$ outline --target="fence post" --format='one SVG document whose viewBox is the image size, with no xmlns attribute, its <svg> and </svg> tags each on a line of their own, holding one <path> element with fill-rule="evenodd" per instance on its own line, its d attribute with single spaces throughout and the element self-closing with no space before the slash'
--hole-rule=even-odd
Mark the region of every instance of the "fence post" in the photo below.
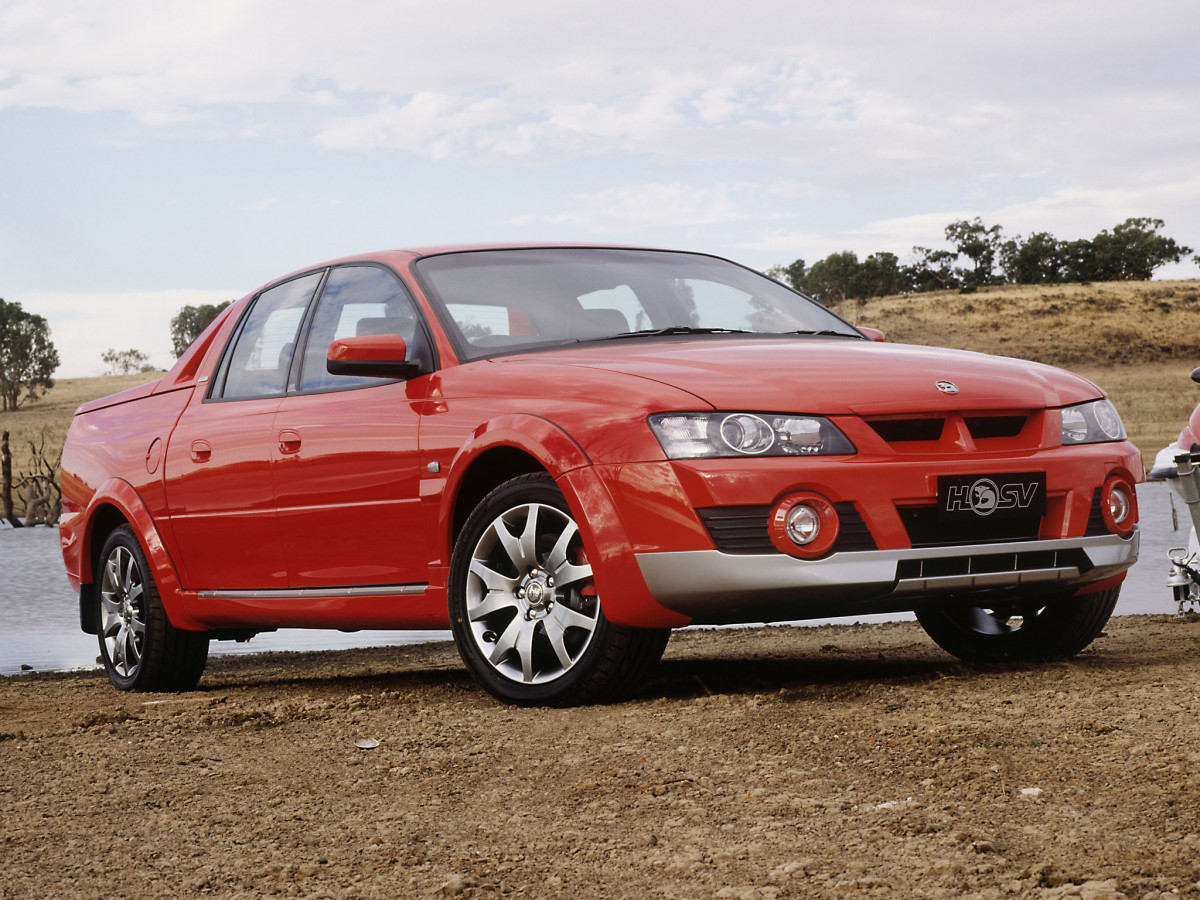
<svg viewBox="0 0 1200 900">
<path fill-rule="evenodd" d="M 9 444 L 9 431 L 4 431 L 0 437 L 0 504 L 2 504 L 3 518 L 9 522 L 14 528 L 23 527 L 23 523 L 14 514 L 12 500 L 12 462 Z"/>
</svg>

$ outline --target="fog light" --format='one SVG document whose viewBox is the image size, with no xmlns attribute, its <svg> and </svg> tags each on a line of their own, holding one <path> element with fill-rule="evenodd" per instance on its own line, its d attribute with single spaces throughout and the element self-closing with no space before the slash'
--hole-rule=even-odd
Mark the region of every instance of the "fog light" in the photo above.
<svg viewBox="0 0 1200 900">
<path fill-rule="evenodd" d="M 1127 519 L 1131 511 L 1131 502 L 1125 492 L 1120 487 L 1116 487 L 1110 492 L 1109 501 L 1109 511 L 1115 523 L 1119 526 L 1123 524 Z"/>
<path fill-rule="evenodd" d="M 803 546 L 809 544 L 819 536 L 821 527 L 819 514 L 810 506 L 806 504 L 800 504 L 793 507 L 788 513 L 786 519 L 786 530 L 789 537 L 795 544 Z"/>
<path fill-rule="evenodd" d="M 1113 477 L 1106 482 L 1101 492 L 1101 512 L 1108 530 L 1123 537 L 1131 533 L 1137 521 L 1137 509 L 1136 494 L 1133 487 L 1121 477 Z"/>
<path fill-rule="evenodd" d="M 773 544 L 781 552 L 801 558 L 816 558 L 829 552 L 836 541 L 839 530 L 839 521 L 835 508 L 826 498 L 814 493 L 798 493 L 787 496 L 774 507 L 769 524 L 769 533 Z"/>
</svg>

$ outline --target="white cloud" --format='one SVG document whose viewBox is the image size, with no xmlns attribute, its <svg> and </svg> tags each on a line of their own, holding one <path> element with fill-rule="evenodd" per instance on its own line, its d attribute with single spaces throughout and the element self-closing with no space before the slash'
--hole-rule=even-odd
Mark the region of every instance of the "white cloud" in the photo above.
<svg viewBox="0 0 1200 900">
<path fill-rule="evenodd" d="M 632 184 L 576 195 L 563 213 L 545 217 L 524 217 L 516 223 L 525 227 L 542 223 L 568 226 L 601 234 L 637 235 L 650 233 L 659 228 L 687 229 L 699 226 L 729 225 L 750 220 L 765 221 L 777 215 L 761 207 L 758 186 L 750 184 L 722 184 L 695 186 L 677 182 Z"/>
<path fill-rule="evenodd" d="M 983 167 L 1020 174 L 1072 163 L 1078 173 L 1126 162 L 1131 151 L 1161 137 L 1164 119 L 1172 119 L 1180 149 L 1200 143 L 1194 53 L 1171 54 L 1200 35 L 1200 23 L 1175 3 L 1017 3 L 994 9 L 950 10 L 935 0 L 902 4 L 863 1 L 850 10 L 743 0 L 736 15 L 671 0 L 624 4 L 591 0 L 562 4 L 515 0 L 500 7 L 477 0 L 448 0 L 417 15 L 403 3 L 359 2 L 336 7 L 313 0 L 223 0 L 192 6 L 136 0 L 100 5 L 51 0 L 7 3 L 0 22 L 0 107 L 43 106 L 77 111 L 122 110 L 157 128 L 229 108 L 269 117 L 278 103 L 319 111 L 309 136 L 324 148 L 397 149 L 441 159 L 457 156 L 485 159 L 633 151 L 671 158 L 765 158 L 824 167 L 839 189 L 879 190 L 882 185 L 967 176 Z"/>
<path fill-rule="evenodd" d="M 1199 18 L 1179 0 L 1075 0 L 946 5 L 942 0 L 864 0 L 848 5 L 742 0 L 736 8 L 681 0 L 443 1 L 435 5 L 389 0 L 220 0 L 193 6 L 140 0 L 7 0 L 0 8 L 0 116 L 28 109 L 63 110 L 104 126 L 87 133 L 94 146 L 147 148 L 200 137 L 224 151 L 214 155 L 236 175 L 241 156 L 268 156 L 279 183 L 233 178 L 219 209 L 254 214 L 245 259 L 266 234 L 286 245 L 290 229 L 352 226 L 392 238 L 396 224 L 454 238 L 498 226 L 501 238 L 532 229 L 688 246 L 720 232 L 719 245 L 758 254 L 757 265 L 840 250 L 909 252 L 913 243 L 935 244 L 949 220 L 979 215 L 1015 234 L 1045 229 L 1063 237 L 1088 236 L 1133 214 L 1163 217 L 1173 237 L 1200 247 L 1200 208 L 1192 176 L 1200 133 Z M 343 219 L 298 221 L 288 191 L 320 193 L 326 181 L 337 184 L 320 203 L 345 203 Z M 127 221 L 162 222 L 158 208 L 131 212 Z M 212 233 L 241 234 L 234 221 L 205 223 Z M 389 197 L 405 204 L 402 216 L 386 208 Z M 185 178 L 170 182 L 185 197 Z"/>
</svg>

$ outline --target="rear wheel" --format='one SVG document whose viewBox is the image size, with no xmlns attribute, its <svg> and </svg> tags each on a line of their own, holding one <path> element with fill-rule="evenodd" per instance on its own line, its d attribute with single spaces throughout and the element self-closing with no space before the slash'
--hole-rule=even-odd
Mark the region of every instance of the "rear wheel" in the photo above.
<svg viewBox="0 0 1200 900">
<path fill-rule="evenodd" d="M 941 603 L 916 610 L 918 620 L 929 636 L 946 651 L 962 659 L 973 662 L 1028 661 L 1066 658 L 1080 652 L 1099 635 L 1113 612 L 1120 592 L 1119 587 L 1080 596 L 1062 595 L 1007 599 L 988 605 Z"/>
<path fill-rule="evenodd" d="M 618 696 L 635 688 L 662 655 L 670 629 L 633 629 L 616 626 L 605 617 L 577 525 L 559 489 L 548 475 L 540 474 L 515 478 L 490 493 L 471 514 L 458 537 L 451 564 L 449 600 L 452 627 L 459 652 L 475 679 L 494 696 L 511 703 L 527 705 L 570 705 Z"/>
<path fill-rule="evenodd" d="M 207 634 L 176 629 L 169 621 L 139 542 L 128 526 L 121 526 L 110 535 L 101 552 L 97 604 L 98 637 L 101 659 L 112 684 L 120 690 L 181 691 L 194 689 L 206 664 L 209 642 Z"/>
</svg>

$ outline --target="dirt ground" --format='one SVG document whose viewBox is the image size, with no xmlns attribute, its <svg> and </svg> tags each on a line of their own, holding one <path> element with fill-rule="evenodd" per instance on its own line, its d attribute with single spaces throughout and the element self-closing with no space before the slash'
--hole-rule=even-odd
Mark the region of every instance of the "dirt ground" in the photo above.
<svg viewBox="0 0 1200 900">
<path fill-rule="evenodd" d="M 914 624 L 677 633 L 655 675 L 631 702 L 579 709 L 511 709 L 475 688 L 449 645 L 215 659 L 194 695 L 118 694 L 100 674 L 29 675 L 0 680 L 0 897 L 421 897 L 788 898 L 903 897 L 1200 898 L 1200 624 L 1161 617 L 1125 617 L 1074 661 L 1021 667 L 967 667 L 942 654 Z"/>
</svg>

